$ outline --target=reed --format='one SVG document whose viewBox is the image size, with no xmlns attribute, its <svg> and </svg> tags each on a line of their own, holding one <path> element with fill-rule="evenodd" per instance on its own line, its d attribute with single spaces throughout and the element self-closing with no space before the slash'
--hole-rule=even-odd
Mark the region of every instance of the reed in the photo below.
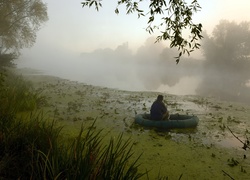
<svg viewBox="0 0 250 180">
<path fill-rule="evenodd" d="M 124 140 L 121 133 L 115 141 L 112 137 L 108 144 L 103 144 L 103 135 L 101 135 L 101 131 L 97 132 L 91 128 L 84 134 L 84 130 L 83 126 L 78 136 L 73 142 L 70 146 L 69 151 L 67 162 L 67 168 L 64 169 L 70 169 L 66 176 L 67 178 L 78 179 L 78 178 L 83 179 L 137 179 L 143 176 L 145 174 L 138 173 L 138 166 L 139 168 L 138 160 L 140 156 L 134 159 L 136 160 L 131 160 L 133 155 L 132 146 L 133 146 L 130 139 Z"/>
<path fill-rule="evenodd" d="M 0 143 L 1 149 L 0 172 L 0 177 L 4 178 L 17 179 L 19 178 L 24 179 L 138 179 L 145 174 L 138 173 L 139 164 L 138 163 L 140 156 L 136 158 L 133 157 L 132 144 L 130 139 L 124 140 L 122 133 L 115 141 L 112 137 L 106 145 L 102 133 L 92 128 L 86 128 L 82 127 L 77 137 L 66 140 L 67 139 L 62 139 L 61 131 L 63 127 L 57 126 L 55 121 L 46 121 L 43 117 L 43 113 L 34 113 L 26 120 L 20 119 L 15 121 L 9 128 L 2 132 L 3 136 Z"/>
</svg>

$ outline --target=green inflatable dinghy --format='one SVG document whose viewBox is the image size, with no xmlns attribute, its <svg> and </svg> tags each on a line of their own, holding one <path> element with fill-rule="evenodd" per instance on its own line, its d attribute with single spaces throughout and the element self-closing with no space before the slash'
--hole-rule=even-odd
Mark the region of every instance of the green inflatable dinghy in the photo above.
<svg viewBox="0 0 250 180">
<path fill-rule="evenodd" d="M 175 114 L 171 114 L 169 120 L 162 120 L 156 121 L 158 120 L 150 120 L 150 114 L 137 114 L 135 117 L 135 123 L 139 124 L 146 127 L 167 128 L 165 129 L 180 128 L 192 128 L 197 126 L 199 121 L 198 117 L 193 115 L 185 115 Z"/>
</svg>

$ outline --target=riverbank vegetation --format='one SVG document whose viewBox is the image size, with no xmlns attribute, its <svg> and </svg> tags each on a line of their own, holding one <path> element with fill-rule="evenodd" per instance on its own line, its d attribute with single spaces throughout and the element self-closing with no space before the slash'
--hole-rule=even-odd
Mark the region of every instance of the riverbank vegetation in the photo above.
<svg viewBox="0 0 250 180">
<path fill-rule="evenodd" d="M 26 81 L 21 77 L 7 71 L 1 74 L 0 87 L 1 85 L 0 100 L 1 105 L 0 110 L 0 178 L 3 179 L 97 179 L 101 178 L 106 179 L 137 179 L 143 176 L 143 173 L 138 173 L 137 169 L 139 165 L 138 160 L 141 156 L 131 159 L 133 155 L 133 144 L 130 139 L 125 139 L 122 134 L 116 139 L 111 138 L 108 144 L 103 143 L 103 135 L 101 130 L 95 130 L 94 123 L 89 127 L 82 126 L 77 136 L 65 137 L 62 132 L 63 127 L 59 125 L 55 120 L 45 117 L 42 106 L 46 101 L 41 92 L 32 88 L 32 84 Z"/>
<path fill-rule="evenodd" d="M 192 95 L 178 96 L 164 93 L 167 105 L 171 113 L 196 114 L 199 118 L 199 125 L 193 129 L 183 129 L 161 130 L 146 128 L 134 124 L 134 117 L 136 113 L 148 113 L 150 106 L 159 92 L 126 91 L 95 86 L 59 78 L 43 74 L 39 71 L 25 68 L 26 69 L 15 69 L 16 75 L 21 73 L 22 77 L 14 78 L 16 83 L 8 83 L 14 86 L 19 85 L 18 80 L 25 81 L 28 85 L 24 86 L 36 95 L 29 97 L 37 97 L 35 103 L 26 103 L 26 108 L 14 108 L 12 115 L 7 117 L 12 121 L 0 121 L 6 123 L 5 126 L 1 125 L 1 167 L 1 178 L 32 178 L 36 176 L 57 179 L 82 177 L 80 173 L 87 169 L 89 173 L 87 179 L 102 177 L 105 170 L 107 177 L 115 174 L 122 179 L 126 179 L 128 174 L 141 179 L 161 179 L 162 175 L 169 178 L 194 179 L 210 178 L 221 179 L 230 176 L 236 179 L 247 179 L 249 175 L 249 161 L 248 152 L 242 149 L 242 144 L 227 128 L 231 129 L 235 136 L 244 141 L 249 135 L 249 117 L 250 106 L 240 103 L 222 101 L 217 98 Z M 13 106 L 22 101 L 7 101 L 1 93 L 1 102 L 15 102 Z M 1 90 L 8 88 L 5 77 L 2 82 Z M 119 170 L 123 171 L 123 175 L 118 176 Z M 19 92 L 22 88 L 12 88 Z M 25 93 L 20 93 L 25 100 Z"/>
</svg>

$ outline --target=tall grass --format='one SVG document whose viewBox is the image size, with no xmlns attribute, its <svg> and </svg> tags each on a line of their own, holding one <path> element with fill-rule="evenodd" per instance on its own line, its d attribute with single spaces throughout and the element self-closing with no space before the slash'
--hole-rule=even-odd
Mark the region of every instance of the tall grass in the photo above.
<svg viewBox="0 0 250 180">
<path fill-rule="evenodd" d="M 0 71 L 0 127 L 4 128 L 8 128 L 12 122 L 15 118 L 17 112 L 24 111 L 31 111 L 37 109 L 41 103 L 42 104 L 45 100 L 45 99 L 41 94 L 41 92 L 39 92 L 35 91 L 31 83 L 31 82 L 26 81 L 20 76 L 18 76 L 11 72 L 1 68 Z"/>
<path fill-rule="evenodd" d="M 9 72 L 6 72 L 5 75 L 6 76 L 2 75 L 0 84 L 1 86 L 0 104 L 2 105 L 0 111 L 2 114 L 5 113 L 10 113 L 8 114 L 18 111 L 30 111 L 35 109 L 38 108 L 39 104 L 44 101 L 44 97 L 41 94 L 41 92 L 37 91 L 33 88 L 32 83 L 28 81 L 25 81 L 22 76 L 19 76 Z"/>
<path fill-rule="evenodd" d="M 1 150 L 0 155 L 0 178 L 15 179 L 21 178 L 22 179 L 130 179 L 138 179 L 145 174 L 138 173 L 138 161 L 139 157 L 134 159 L 133 162 L 131 159 L 133 155 L 132 148 L 133 144 L 131 143 L 130 139 L 124 140 L 122 134 L 115 140 L 111 138 L 108 144 L 104 144 L 102 133 L 92 128 L 86 128 L 82 127 L 77 137 L 69 139 L 62 139 L 63 137 L 61 133 L 62 127 L 56 125 L 55 121 L 44 120 L 42 113 L 38 113 L 29 115 L 28 119 L 16 119 L 11 126 L 3 131 L 0 143 Z"/>
<path fill-rule="evenodd" d="M 71 179 L 75 180 L 80 179 L 137 179 L 145 175 L 138 172 L 139 165 L 138 161 L 140 157 L 133 157 L 132 144 L 130 139 L 124 140 L 122 133 L 115 141 L 112 137 L 109 142 L 104 141 L 102 131 L 95 131 L 94 124 L 90 127 L 82 127 L 77 137 L 66 138 L 62 132 L 62 127 L 57 124 L 54 120 L 46 119 L 42 111 L 36 111 L 39 103 L 42 99 L 39 93 L 34 92 L 31 85 L 19 77 L 9 74 L 0 83 L 1 88 L 0 95 L 0 101 L 1 105 L 0 110 L 0 179 Z M 16 116 L 16 113 L 29 110 L 26 116 Z"/>
<path fill-rule="evenodd" d="M 84 129 L 83 126 L 78 136 L 72 143 L 66 156 L 67 158 L 65 163 L 70 173 L 65 173 L 68 180 L 69 179 L 130 179 L 137 179 L 143 176 L 145 174 L 140 174 L 137 169 L 139 165 L 137 162 L 139 157 L 132 161 L 131 159 L 133 155 L 132 148 L 132 144 L 130 139 L 124 140 L 122 134 L 120 134 L 115 142 L 113 138 L 111 138 L 108 144 L 104 145 L 102 144 L 103 140 L 101 137 L 101 131 L 96 132 L 95 129 L 93 132 L 91 129 L 87 131 L 86 135 L 83 136 Z"/>
<path fill-rule="evenodd" d="M 32 177 L 33 171 L 33 162 L 39 151 L 44 153 L 48 153 L 51 149 L 57 145 L 58 136 L 61 129 L 60 127 L 55 127 L 54 121 L 50 122 L 45 120 L 42 113 L 31 113 L 30 116 L 17 118 L 12 119 L 11 124 L 8 128 L 1 128 L 2 137 L 0 142 L 1 150 L 0 158 L 1 156 L 0 165 L 0 177 L 11 178 L 9 179 L 25 178 Z"/>
</svg>

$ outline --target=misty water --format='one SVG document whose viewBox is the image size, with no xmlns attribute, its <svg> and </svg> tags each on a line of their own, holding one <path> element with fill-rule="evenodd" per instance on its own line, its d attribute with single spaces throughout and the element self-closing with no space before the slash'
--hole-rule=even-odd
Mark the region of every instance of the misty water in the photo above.
<svg viewBox="0 0 250 180">
<path fill-rule="evenodd" d="M 239 138 L 244 141 L 249 135 L 248 127 L 250 127 L 249 116 L 250 107 L 240 103 L 222 101 L 217 98 L 209 97 L 203 97 L 195 95 L 176 95 L 164 93 L 165 100 L 171 113 L 190 114 L 198 115 L 199 121 L 197 128 L 187 129 L 175 129 L 169 130 L 146 128 L 134 124 L 134 118 L 136 113 L 148 113 L 151 105 L 157 96 L 159 92 L 147 91 L 127 91 L 99 86 L 92 86 L 76 81 L 71 81 L 41 74 L 43 72 L 25 68 L 16 70 L 28 80 L 32 81 L 36 89 L 41 90 L 47 98 L 47 104 L 42 110 L 55 119 L 64 126 L 64 132 L 66 136 L 78 131 L 82 124 L 86 127 L 90 126 L 96 118 L 96 129 L 103 129 L 104 134 L 108 132 L 107 140 L 111 137 L 116 138 L 119 133 L 124 133 L 124 138 L 131 138 L 134 143 L 135 156 L 143 152 L 143 157 L 139 160 L 142 164 L 140 170 L 142 171 L 146 169 L 151 170 L 149 174 L 150 178 L 157 178 L 159 171 L 159 166 L 161 170 L 161 175 L 168 175 L 173 180 L 182 173 L 184 174 L 183 179 L 202 179 L 203 177 L 220 179 L 224 176 L 221 170 L 230 173 L 233 177 L 243 179 L 250 176 L 248 170 L 250 166 L 248 155 L 248 151 L 242 150 L 242 144 L 230 133 L 226 127 L 230 127 Z M 231 168 L 231 163 L 232 159 L 237 160 L 241 164 Z"/>
<path fill-rule="evenodd" d="M 134 52 L 129 48 L 128 43 L 124 43 L 114 49 L 107 48 L 97 49 L 91 52 L 70 52 L 46 47 L 40 48 L 35 46 L 31 51 L 27 49 L 23 51 L 22 56 L 16 61 L 17 67 L 21 68 L 25 67 L 40 70 L 41 73 L 93 85 L 123 90 L 136 91 L 155 91 L 168 93 L 178 95 L 192 95 L 215 96 L 224 100 L 228 100 L 250 102 L 250 87 L 249 72 L 247 69 L 248 61 L 239 61 L 236 68 L 233 63 L 229 64 L 225 62 L 215 61 L 205 61 L 203 56 L 192 56 L 188 58 L 183 56 L 179 64 L 176 64 L 174 57 L 179 53 L 176 50 L 167 48 L 161 44 L 154 44 L 154 38 L 149 38 L 143 45 Z"/>
<path fill-rule="evenodd" d="M 227 159 L 237 158 L 244 161 L 243 169 L 250 167 L 248 159 L 242 160 L 244 152 L 241 148 L 242 144 L 225 128 L 228 126 L 243 140 L 249 135 L 248 128 L 250 124 L 248 113 L 250 109 L 249 105 L 227 101 L 221 101 L 221 97 L 228 89 L 224 88 L 221 94 L 215 97 L 197 95 L 196 91 L 202 81 L 206 78 L 203 73 L 203 60 L 191 59 L 184 59 L 177 66 L 173 58 L 174 53 L 161 47 L 143 46 L 135 53 L 131 52 L 126 43 L 114 49 L 98 49 L 92 52 L 74 53 L 46 49 L 36 49 L 31 52 L 27 50 L 16 62 L 18 68 L 30 68 L 35 70 L 25 69 L 21 71 L 34 81 L 38 87 L 43 89 L 50 98 L 50 106 L 44 109 L 52 113 L 55 107 L 59 113 L 56 118 L 63 122 L 70 131 L 79 127 L 80 123 L 90 123 L 98 116 L 98 128 L 110 129 L 110 136 L 115 136 L 120 132 L 125 132 L 127 137 L 132 135 L 138 154 L 142 148 L 145 154 L 143 160 L 145 168 L 153 168 L 156 164 L 160 164 L 170 177 L 176 177 L 176 171 L 184 172 L 191 177 L 201 177 L 205 176 L 213 177 L 215 172 L 218 178 L 222 173 L 217 171 L 223 163 L 223 168 L 227 169 Z M 151 105 L 159 92 L 164 93 L 168 107 L 171 113 L 185 113 L 197 115 L 200 120 L 197 128 L 165 131 L 141 128 L 133 125 L 135 113 L 148 113 Z M 209 170 L 197 175 L 195 169 L 198 164 L 204 171 L 209 165 Z M 76 112 L 68 111 L 70 105 L 75 106 Z M 215 79 L 221 74 L 211 73 L 210 77 Z M 190 166 L 181 160 L 188 159 Z M 233 174 L 238 174 L 237 169 L 232 169 Z M 171 166 L 164 166 L 165 161 L 169 162 Z M 63 79 L 52 78 L 45 75 L 55 76 Z M 207 83 L 207 89 L 215 87 Z M 157 175 L 158 171 L 153 171 L 153 178 Z M 171 157 L 171 153 L 179 158 Z"/>
<path fill-rule="evenodd" d="M 171 55 L 161 58 L 164 46 L 160 45 L 154 45 L 154 38 L 149 38 L 144 46 L 140 47 L 137 52 L 132 52 L 129 48 L 127 43 L 122 44 L 115 49 L 97 49 L 93 52 L 71 53 L 62 50 L 52 49 L 48 47 L 40 48 L 35 46 L 31 51 L 28 49 L 23 51 L 22 56 L 15 62 L 19 68 L 27 67 L 42 71 L 41 73 L 55 76 L 71 80 L 99 86 L 134 91 L 157 91 L 180 95 L 187 94 L 195 94 L 195 90 L 200 80 L 200 78 L 196 71 L 201 71 L 199 61 L 192 67 L 184 61 L 184 63 L 176 64 L 174 59 L 175 53 L 171 52 Z M 163 64 L 164 59 L 166 60 L 167 64 Z"/>
<path fill-rule="evenodd" d="M 233 177 L 243 179 L 250 176 L 248 170 L 250 166 L 248 155 L 248 151 L 244 151 L 240 142 L 232 136 L 232 134 L 223 126 L 229 126 L 238 137 L 243 140 L 250 135 L 246 128 L 249 127 L 249 115 L 250 107 L 242 104 L 232 103 L 221 101 L 215 98 L 206 98 L 195 95 L 178 95 L 164 94 L 166 102 L 171 113 L 192 114 L 199 116 L 199 122 L 197 128 L 187 129 L 158 130 L 151 128 L 145 128 L 138 125 L 134 124 L 134 118 L 136 113 L 148 113 L 151 105 L 159 92 L 141 91 L 126 91 L 102 87 L 88 85 L 81 83 L 39 74 L 41 73 L 30 69 L 19 69 L 26 79 L 32 81 L 36 89 L 41 90 L 46 97 L 47 103 L 43 110 L 50 116 L 55 118 L 58 122 L 64 126 L 64 132 L 66 136 L 70 135 L 78 130 L 82 124 L 86 127 L 90 126 L 96 118 L 96 129 L 103 129 L 104 134 L 109 133 L 105 136 L 107 140 L 111 137 L 116 138 L 119 133 L 124 133 L 124 138 L 131 138 L 134 143 L 134 147 L 135 155 L 140 155 L 143 151 L 143 155 L 140 159 L 141 166 L 140 171 L 151 170 L 149 173 L 149 178 L 156 178 L 159 172 L 159 167 L 161 170 L 161 175 L 166 175 L 173 179 L 177 179 L 182 172 L 183 174 L 183 179 L 201 179 L 205 177 L 208 179 L 214 178 L 220 179 L 224 176 L 221 170 L 230 173 Z M 240 165 L 233 167 L 230 166 L 232 158 L 240 162 Z M 248 159 L 243 159 L 245 154 Z"/>
<path fill-rule="evenodd" d="M 106 48 L 102 49 L 97 49 L 91 52 L 73 53 L 69 53 L 65 51 L 47 48 L 39 49 L 36 45 L 32 51 L 26 50 L 22 53 L 22 55 L 16 62 L 18 68 L 29 68 L 37 70 L 36 74 L 50 75 L 69 80 L 96 86 L 122 90 L 145 92 L 157 92 L 176 95 L 197 95 L 196 91 L 202 81 L 208 77 L 203 74 L 205 61 L 201 57 L 198 59 L 182 58 L 180 63 L 176 64 L 174 57 L 176 51 L 166 48 L 161 44 L 154 44 L 154 38 L 149 38 L 144 45 L 139 48 L 136 52 L 132 52 L 129 48 L 127 43 L 122 44 L 115 49 Z M 182 112 L 187 112 L 192 109 L 193 113 L 204 114 L 207 109 L 200 107 L 195 103 L 187 101 L 183 101 L 181 106 Z M 220 84 L 222 84 L 221 93 L 216 98 L 220 99 L 224 92 L 228 91 L 228 88 L 223 88 L 223 84 L 228 80 L 224 80 L 224 81 L 213 87 L 209 84 L 203 86 L 203 88 L 220 88 Z M 233 138 L 231 138 L 220 142 L 228 146 Z M 209 76 L 211 79 L 216 78 L 220 74 L 213 72 Z M 152 100 L 150 101 L 145 101 L 145 107 L 150 107 Z M 228 73 L 228 79 L 232 79 Z M 233 95 L 237 100 L 237 94 Z"/>
</svg>

